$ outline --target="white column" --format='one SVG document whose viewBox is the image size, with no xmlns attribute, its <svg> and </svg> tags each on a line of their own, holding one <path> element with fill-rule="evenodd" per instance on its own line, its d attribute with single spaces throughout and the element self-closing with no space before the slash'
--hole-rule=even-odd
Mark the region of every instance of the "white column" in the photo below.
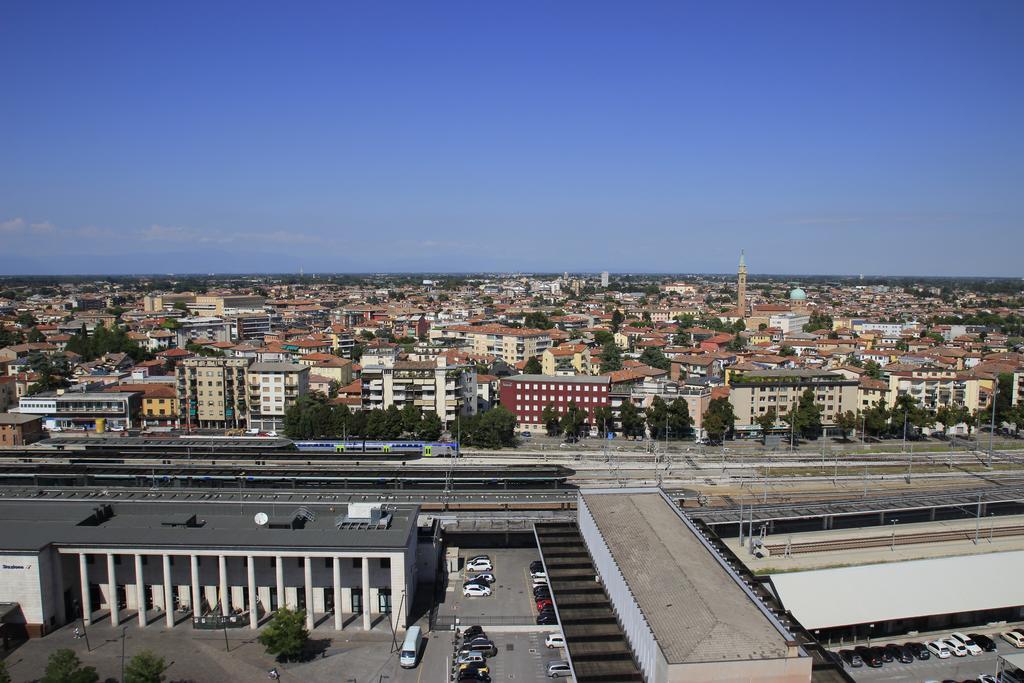
<svg viewBox="0 0 1024 683">
<path fill-rule="evenodd" d="M 222 555 L 218 555 L 220 598 L 223 616 L 229 616 L 230 612 L 230 597 L 228 585 L 226 565 L 226 557 Z"/>
<path fill-rule="evenodd" d="M 197 617 L 201 615 L 202 611 L 202 596 L 200 592 L 198 555 L 190 555 L 191 589 L 190 605 L 193 613 L 193 617 Z"/>
<path fill-rule="evenodd" d="M 371 628 L 370 603 L 370 589 L 369 566 L 369 558 L 364 556 L 361 561 L 362 581 L 362 599 L 363 627 L 368 632 Z"/>
<path fill-rule="evenodd" d="M 334 615 L 334 626 L 335 630 L 342 630 L 343 625 L 342 612 L 341 579 L 341 573 L 340 558 L 336 556 L 333 559 L 333 593 Z"/>
<path fill-rule="evenodd" d="M 88 568 L 87 557 L 85 553 L 79 553 L 79 561 L 80 571 L 82 616 L 84 624 L 87 626 L 92 624 L 92 620 L 91 616 L 92 610 L 89 580 L 88 579 Z"/>
<path fill-rule="evenodd" d="M 277 594 L 278 609 L 286 606 L 285 595 L 284 577 L 283 558 L 278 555 L 275 559 L 276 588 Z"/>
<path fill-rule="evenodd" d="M 147 625 L 145 585 L 143 577 L 143 568 L 142 557 L 139 553 L 134 556 L 134 563 L 136 582 L 136 599 L 138 607 L 138 619 L 140 627 L 146 627 Z"/>
<path fill-rule="evenodd" d="M 312 559 L 308 556 L 304 556 L 304 585 L 306 609 L 306 623 L 307 629 L 314 629 L 313 597 L 312 574 Z"/>
<path fill-rule="evenodd" d="M 247 559 L 248 602 L 248 606 L 250 613 L 250 628 L 255 630 L 258 626 L 258 621 L 257 600 L 255 576 L 254 557 L 250 555 Z"/>
<path fill-rule="evenodd" d="M 110 609 L 110 614 L 111 624 L 115 627 L 119 625 L 119 613 L 115 567 L 114 554 L 108 552 L 107 557 L 108 583 L 108 602 Z"/>
<path fill-rule="evenodd" d="M 162 556 L 163 583 L 165 614 L 165 623 L 168 628 L 173 628 L 175 624 L 174 621 L 174 605 L 172 591 L 170 557 L 167 553 Z"/>
<path fill-rule="evenodd" d="M 391 615 L 392 626 L 395 631 L 400 631 L 406 628 L 405 616 L 408 612 L 408 606 L 409 596 L 405 594 L 406 588 L 404 555 L 393 555 L 390 560 Z"/>
</svg>

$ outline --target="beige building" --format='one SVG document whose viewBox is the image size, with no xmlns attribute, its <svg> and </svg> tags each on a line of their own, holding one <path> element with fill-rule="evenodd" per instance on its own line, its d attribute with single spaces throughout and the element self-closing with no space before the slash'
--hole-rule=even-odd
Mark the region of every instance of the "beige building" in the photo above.
<svg viewBox="0 0 1024 683">
<path fill-rule="evenodd" d="M 235 315 L 243 313 L 263 313 L 266 300 L 264 296 L 246 295 L 206 295 L 184 294 L 164 294 L 162 295 L 146 295 L 143 300 L 145 312 L 154 312 L 173 308 L 175 304 L 183 304 L 189 312 L 196 315 L 211 316 Z"/>
<path fill-rule="evenodd" d="M 512 365 L 534 356 L 541 356 L 551 345 L 551 337 L 547 331 L 527 328 L 516 328 L 499 325 L 472 326 L 468 325 L 456 325 L 442 329 L 442 337 L 465 340 L 474 353 L 494 356 Z"/>
<path fill-rule="evenodd" d="M 248 396 L 248 426 L 253 429 L 259 429 L 263 431 L 279 431 L 284 429 L 284 413 L 303 395 L 309 393 L 310 367 L 298 363 L 282 362 L 253 363 L 247 370 Z"/>
<path fill-rule="evenodd" d="M 541 356 L 542 373 L 546 375 L 567 374 L 592 374 L 593 370 L 591 362 L 591 355 L 589 347 L 581 344 L 563 344 L 563 345 L 547 349 Z"/>
<path fill-rule="evenodd" d="M 932 366 L 923 366 L 912 370 L 889 372 L 889 389 L 887 397 L 889 406 L 894 406 L 898 396 L 908 394 L 917 400 L 924 407 L 935 410 L 942 406 L 965 407 L 973 413 L 981 407 L 979 378 L 972 376 L 965 376 L 963 372 Z"/>
<path fill-rule="evenodd" d="M 353 379 L 353 364 L 351 360 L 330 354 L 317 353 L 304 355 L 297 358 L 297 362 L 310 368 L 311 373 L 328 379 L 337 382 L 341 387 L 351 383 Z"/>
<path fill-rule="evenodd" d="M 1011 400 L 1012 405 L 1016 406 L 1024 404 L 1024 368 L 1020 368 L 1013 373 L 1013 394 Z"/>
<path fill-rule="evenodd" d="M 182 411 L 181 424 L 189 428 L 205 428 L 224 429 L 245 427 L 248 412 L 247 399 L 246 372 L 252 360 L 247 358 L 221 358 L 195 357 L 183 360 L 176 369 L 178 402 Z"/>
<path fill-rule="evenodd" d="M 737 418 L 736 426 L 739 431 L 756 427 L 755 419 L 773 408 L 778 416 L 795 408 L 805 390 L 809 388 L 814 391 L 816 405 L 822 409 L 821 420 L 824 426 L 834 425 L 836 414 L 858 410 L 858 381 L 846 378 L 834 372 L 808 369 L 782 369 L 730 373 L 730 400 Z"/>
<path fill-rule="evenodd" d="M 362 406 L 363 410 L 386 409 L 393 405 L 403 408 L 407 403 L 413 403 L 423 412 L 435 412 L 446 427 L 454 421 L 457 415 L 471 415 L 477 412 L 477 392 L 476 371 L 472 366 L 450 365 L 444 355 L 430 361 L 408 361 L 398 360 L 397 351 L 389 347 L 379 347 L 372 352 L 364 354 L 361 361 Z"/>
</svg>

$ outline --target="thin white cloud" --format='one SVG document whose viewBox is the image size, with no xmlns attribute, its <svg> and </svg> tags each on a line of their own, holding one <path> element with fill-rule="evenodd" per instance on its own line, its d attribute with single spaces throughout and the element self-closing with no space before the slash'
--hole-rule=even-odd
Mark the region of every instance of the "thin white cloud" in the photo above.
<svg viewBox="0 0 1024 683">
<path fill-rule="evenodd" d="M 0 233 L 9 234 L 20 232 L 24 229 L 26 222 L 21 217 L 17 217 L 0 223 Z"/>
</svg>

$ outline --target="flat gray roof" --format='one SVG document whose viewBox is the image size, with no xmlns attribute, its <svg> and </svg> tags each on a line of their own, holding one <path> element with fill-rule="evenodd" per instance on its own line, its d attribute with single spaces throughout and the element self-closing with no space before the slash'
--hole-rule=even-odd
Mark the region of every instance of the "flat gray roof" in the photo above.
<svg viewBox="0 0 1024 683">
<path fill-rule="evenodd" d="M 787 657 L 786 637 L 751 596 L 737 582 L 737 578 L 705 544 L 659 491 L 649 489 L 639 492 L 581 492 L 583 500 L 669 664 L 780 658 Z"/>
<path fill-rule="evenodd" d="M 611 382 L 611 377 L 606 375 L 602 376 L 578 375 L 552 375 L 530 374 L 521 374 L 521 375 L 504 378 L 511 381 L 522 382 L 545 382 L 571 384 L 607 384 Z"/>
<path fill-rule="evenodd" d="M 284 362 L 261 362 L 253 363 L 249 368 L 249 372 L 256 373 L 262 372 L 266 373 L 279 372 L 301 372 L 309 367 L 300 363 Z"/>
<path fill-rule="evenodd" d="M 33 414 L 5 413 L 0 413 L 0 425 L 22 425 L 30 422 L 37 421 L 42 419 L 39 415 Z"/>
<path fill-rule="evenodd" d="M 387 528 L 336 528 L 334 519 L 346 512 L 347 504 L 279 503 L 230 505 L 198 502 L 176 503 L 157 506 L 143 502 L 63 502 L 49 500 L 37 502 L 0 501 L 0 551 L 38 551 L 52 544 L 62 547 L 138 548 L 143 547 L 214 549 L 266 549 L 324 551 L 339 550 L 394 550 L 404 548 L 415 531 L 419 507 L 415 505 L 387 506 L 393 517 Z M 260 527 L 253 521 L 256 512 L 265 512 L 273 521 L 290 520 L 301 505 L 316 514 L 301 529 Z M 96 510 L 108 505 L 113 515 L 92 520 Z M 183 521 L 195 515 L 197 526 L 182 526 Z"/>
</svg>

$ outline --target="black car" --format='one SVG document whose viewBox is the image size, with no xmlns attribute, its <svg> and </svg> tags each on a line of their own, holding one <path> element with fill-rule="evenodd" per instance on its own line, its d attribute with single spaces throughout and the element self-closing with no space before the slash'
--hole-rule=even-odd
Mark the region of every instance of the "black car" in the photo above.
<svg viewBox="0 0 1024 683">
<path fill-rule="evenodd" d="M 544 566 L 542 561 L 538 560 L 530 563 L 530 572 L 532 573 L 544 571 Z"/>
<path fill-rule="evenodd" d="M 546 586 L 539 586 L 534 588 L 533 593 L 534 597 L 538 599 L 543 598 L 550 598 L 551 596 L 550 589 Z"/>
<path fill-rule="evenodd" d="M 993 639 L 985 635 L 972 633 L 967 635 L 984 651 L 987 652 L 993 652 L 997 650 L 997 646 Z"/>
<path fill-rule="evenodd" d="M 558 625 L 558 620 L 556 615 L 553 610 L 550 612 L 542 612 L 536 617 L 536 625 Z"/>
<path fill-rule="evenodd" d="M 839 650 L 839 655 L 842 661 L 848 666 L 852 668 L 858 668 L 862 667 L 864 663 L 860 656 L 860 655 L 849 649 Z"/>
<path fill-rule="evenodd" d="M 863 646 L 857 646 L 854 651 L 856 654 L 860 656 L 865 665 L 872 668 L 878 668 L 883 666 L 883 661 L 879 652 L 876 652 L 877 648 L 870 648 Z"/>
<path fill-rule="evenodd" d="M 479 683 L 491 683 L 491 677 L 486 673 L 477 669 L 466 669 L 459 673 L 458 681 L 474 682 Z"/>
<path fill-rule="evenodd" d="M 922 661 L 930 659 L 931 654 L 924 644 L 917 642 L 907 642 L 905 645 L 917 659 Z"/>
<path fill-rule="evenodd" d="M 477 625 L 471 625 L 464 630 L 462 634 L 463 638 L 467 640 L 471 640 L 473 638 L 486 635 L 484 631 L 481 626 Z"/>
<path fill-rule="evenodd" d="M 885 647 L 876 646 L 869 649 L 876 651 L 875 652 L 881 657 L 883 663 L 888 663 L 893 662 L 895 658 L 892 652 Z"/>
<path fill-rule="evenodd" d="M 896 645 L 896 647 L 899 652 L 898 661 L 906 664 L 915 662 L 915 656 L 911 650 L 905 646 L 901 645 Z"/>
</svg>

